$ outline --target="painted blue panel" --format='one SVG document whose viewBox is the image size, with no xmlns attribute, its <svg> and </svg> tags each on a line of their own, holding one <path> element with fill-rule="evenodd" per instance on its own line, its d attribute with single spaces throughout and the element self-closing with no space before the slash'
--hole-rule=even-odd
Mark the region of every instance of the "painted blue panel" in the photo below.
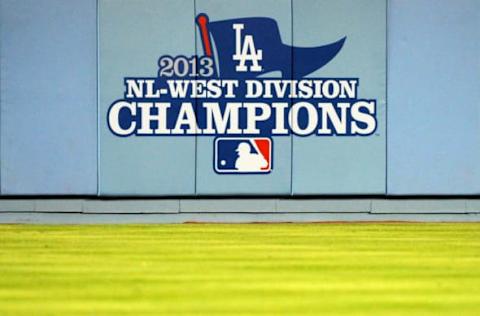
<svg viewBox="0 0 480 316">
<path fill-rule="evenodd" d="M 357 99 L 376 99 L 377 103 L 376 113 L 377 121 L 377 129 L 373 135 L 364 137 L 356 136 L 321 136 L 293 137 L 292 193 L 296 195 L 307 194 L 385 194 L 386 135 L 385 131 L 386 109 L 386 0 L 340 0 L 336 1 L 324 0 L 293 0 L 293 41 L 295 46 L 308 47 L 324 45 L 335 42 L 346 36 L 344 46 L 333 60 L 322 68 L 307 76 L 306 78 L 359 78 Z M 300 60 L 294 55 L 294 67 Z"/>
<path fill-rule="evenodd" d="M 97 189 L 96 147 L 96 0 L 65 1 L 61 0 L 1 0 L 0 5 L 1 37 L 0 65 L 1 79 L 1 182 L 3 194 L 95 194 Z"/>
<path fill-rule="evenodd" d="M 289 194 L 291 183 L 291 136 L 273 137 L 273 170 L 268 174 L 242 175 L 220 174 L 215 173 L 213 166 L 214 154 L 214 137 L 197 136 L 197 194 L 201 195 L 218 194 Z M 212 21 L 250 17 L 269 17 L 277 20 L 282 42 L 290 46 L 292 42 L 291 27 L 291 0 L 247 0 L 243 1 L 229 0 L 196 0 L 196 6 L 197 14 L 206 13 Z M 197 36 L 197 54 L 203 55 L 201 42 Z M 268 77 L 278 78 L 278 72 Z"/>
<path fill-rule="evenodd" d="M 389 5 L 388 90 L 389 105 L 388 118 L 388 194 L 480 194 L 480 110 L 480 2 L 476 0 L 424 0 L 410 1 L 392 0 Z"/>
<path fill-rule="evenodd" d="M 191 56 L 195 54 L 194 0 L 142 0 L 138 1 L 120 0 L 100 0 L 99 5 L 99 134 L 100 138 L 99 173 L 99 194 L 104 195 L 186 195 L 195 194 L 195 137 L 140 137 L 136 136 L 124 137 L 114 136 L 108 128 L 106 118 L 109 106 L 115 101 L 123 98 L 125 90 L 124 77 L 156 77 L 158 70 L 157 64 L 159 57 L 166 54 Z"/>
</svg>

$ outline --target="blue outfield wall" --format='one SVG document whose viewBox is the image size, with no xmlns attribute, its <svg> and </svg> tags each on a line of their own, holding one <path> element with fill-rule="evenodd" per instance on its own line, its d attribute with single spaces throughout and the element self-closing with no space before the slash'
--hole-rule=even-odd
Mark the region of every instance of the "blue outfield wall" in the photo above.
<svg viewBox="0 0 480 316">
<path fill-rule="evenodd" d="M 386 0 L 348 0 L 328 1 L 302 0 L 293 2 L 293 35 L 294 46 L 306 47 L 318 45 L 318 43 L 330 43 L 347 36 L 344 46 L 336 58 L 324 67 L 306 77 L 359 78 L 359 98 L 365 99 L 376 98 L 377 128 L 374 135 L 367 137 L 319 137 L 315 135 L 306 137 L 293 137 L 292 190 L 293 195 L 307 194 L 384 194 L 386 174 L 386 134 L 385 130 L 386 108 Z M 294 56 L 294 68 L 296 63 L 298 56 Z"/>
<path fill-rule="evenodd" d="M 274 171 L 269 174 L 251 175 L 219 175 L 212 169 L 214 137 L 197 137 L 197 152 L 196 191 L 198 195 L 252 194 L 256 195 L 261 194 L 276 195 L 274 194 L 288 195 L 291 191 L 291 170 L 292 142 L 290 136 L 283 136 L 273 137 L 274 148 L 273 153 Z M 195 0 L 196 15 L 207 12 L 211 19 L 222 20 L 238 17 L 267 16 L 273 18 L 277 21 L 281 38 L 284 43 L 292 44 L 292 5 L 290 0 L 266 0 L 262 1 L 252 0 L 239 1 L 231 0 Z M 201 41 L 197 40 L 197 55 L 202 55 L 203 51 Z M 271 76 L 278 78 L 278 73 Z M 288 66 L 291 67 L 291 60 Z"/>
<path fill-rule="evenodd" d="M 388 195 L 429 194 L 480 194 L 480 11 L 480 0 L 423 0 L 409 1 L 395 0 L 390 2 L 388 20 L 388 88 Z"/>
<path fill-rule="evenodd" d="M 157 60 L 162 55 L 174 55 L 183 54 L 189 56 L 195 54 L 195 43 L 194 4 L 193 0 L 168 0 L 164 1 L 150 0 L 131 1 L 127 0 L 99 0 L 98 24 L 99 38 L 99 194 L 115 196 L 128 195 L 195 195 L 195 137 L 165 137 L 160 139 L 156 137 L 118 137 L 112 134 L 106 124 L 108 108 L 116 100 L 122 98 L 125 89 L 123 84 L 124 76 L 155 77 L 157 72 Z"/>
<path fill-rule="evenodd" d="M 198 196 L 205 195 L 383 195 L 456 195 L 480 193 L 480 47 L 480 0 L 252 0 L 245 1 L 223 0 L 0 0 L 0 186 L 2 195 Z M 156 77 L 158 58 L 163 55 L 203 55 L 203 48 L 194 18 L 203 11 L 213 20 L 247 17 L 271 17 L 277 21 L 282 43 L 299 47 L 311 47 L 333 42 L 346 35 L 345 46 L 330 64 L 305 77 L 359 78 L 359 97 L 377 99 L 377 128 L 374 134 L 364 138 L 344 136 L 320 137 L 274 136 L 273 171 L 266 175 L 218 175 L 212 168 L 214 137 L 204 136 L 172 137 L 117 137 L 110 132 L 106 122 L 109 106 L 124 95 L 124 77 Z M 291 67 L 294 71 L 297 60 L 294 54 Z"/>
<path fill-rule="evenodd" d="M 0 18 L 1 40 L 0 44 L 1 150 L 1 192 L 5 195 L 22 195 L 97 194 L 97 145 L 96 58 L 96 0 L 71 1 L 57 0 L 0 0 Z"/>
</svg>

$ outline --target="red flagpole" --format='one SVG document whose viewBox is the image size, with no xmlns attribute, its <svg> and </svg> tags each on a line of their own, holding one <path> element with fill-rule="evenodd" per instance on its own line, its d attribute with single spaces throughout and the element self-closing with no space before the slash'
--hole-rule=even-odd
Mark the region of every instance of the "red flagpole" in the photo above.
<svg viewBox="0 0 480 316">
<path fill-rule="evenodd" d="M 209 20 L 207 15 L 202 13 L 197 16 L 197 23 L 199 27 L 201 35 L 202 42 L 204 50 L 204 54 L 209 57 L 213 58 L 212 49 L 209 31 L 208 28 L 208 24 Z"/>
</svg>

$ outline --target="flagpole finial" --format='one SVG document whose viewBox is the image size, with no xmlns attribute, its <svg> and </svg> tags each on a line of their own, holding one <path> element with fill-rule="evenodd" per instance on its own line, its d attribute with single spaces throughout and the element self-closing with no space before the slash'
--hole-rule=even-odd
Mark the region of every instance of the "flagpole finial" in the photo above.
<svg viewBox="0 0 480 316">
<path fill-rule="evenodd" d="M 197 23 L 200 25 L 204 25 L 208 24 L 209 20 L 208 16 L 204 13 L 201 13 L 197 15 Z"/>
<path fill-rule="evenodd" d="M 200 30 L 202 42 L 204 50 L 205 55 L 209 57 L 212 57 L 212 49 L 209 32 L 208 27 L 208 25 L 209 19 L 207 15 L 203 13 L 202 13 L 197 16 L 196 20 Z"/>
</svg>

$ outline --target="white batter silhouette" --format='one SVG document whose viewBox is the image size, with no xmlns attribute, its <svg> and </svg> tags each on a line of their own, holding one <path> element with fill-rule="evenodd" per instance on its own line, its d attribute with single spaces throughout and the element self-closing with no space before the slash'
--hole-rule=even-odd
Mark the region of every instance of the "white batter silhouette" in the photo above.
<svg viewBox="0 0 480 316">
<path fill-rule="evenodd" d="M 267 167 L 268 163 L 262 155 L 260 154 L 251 153 L 251 147 L 247 142 L 243 142 L 238 145 L 236 152 L 238 153 L 238 157 L 235 163 L 235 168 L 240 171 L 249 172 L 254 172 L 261 171 L 261 169 Z"/>
</svg>

